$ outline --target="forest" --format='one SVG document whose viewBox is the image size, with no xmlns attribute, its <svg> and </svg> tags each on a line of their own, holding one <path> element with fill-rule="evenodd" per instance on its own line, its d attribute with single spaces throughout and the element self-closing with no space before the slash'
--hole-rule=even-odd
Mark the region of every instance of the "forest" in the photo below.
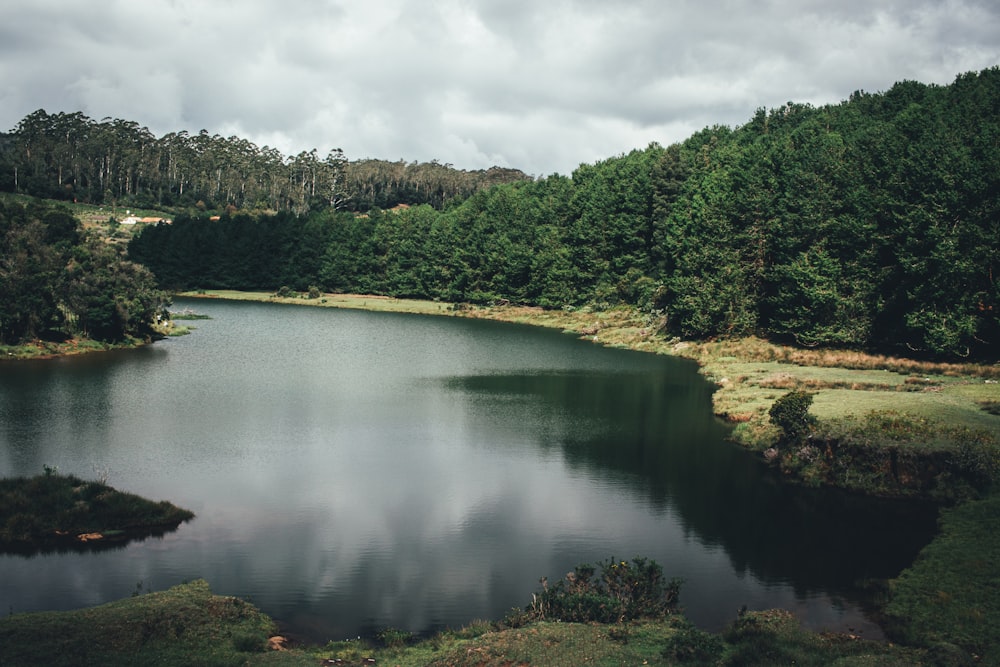
<svg viewBox="0 0 1000 667">
<path fill-rule="evenodd" d="M 246 139 L 200 133 L 172 132 L 158 138 L 134 121 L 106 118 L 97 122 L 79 112 L 50 114 L 40 109 L 23 118 L 9 135 L 0 135 L 0 191 L 26 192 L 38 197 L 135 208 L 160 208 L 210 210 L 231 207 L 243 210 L 304 212 L 324 208 L 361 210 L 426 203 L 440 208 L 448 199 L 467 196 L 487 186 L 529 178 L 520 170 L 495 167 L 487 170 L 465 171 L 435 161 L 424 163 L 370 159 L 349 161 L 341 149 L 333 148 L 322 158 L 316 148 L 290 157 L 269 146 L 259 147 Z"/>
<path fill-rule="evenodd" d="M 316 197 L 296 195 L 298 204 L 267 203 L 275 212 L 262 216 L 227 186 L 189 185 L 225 211 L 216 221 L 197 211 L 175 217 L 174 223 L 146 227 L 129 245 L 129 258 L 148 267 L 165 290 L 212 288 L 354 292 L 476 303 L 506 302 L 556 308 L 635 306 L 654 315 L 666 335 L 692 340 L 753 335 L 798 345 L 854 348 L 925 357 L 996 360 L 1000 353 L 1000 122 L 1000 67 L 959 75 L 949 86 L 903 81 L 880 93 L 856 92 L 841 103 L 818 107 L 793 103 L 758 111 L 743 126 L 711 126 L 676 144 L 650 146 L 578 168 L 571 174 L 529 179 L 504 171 L 506 181 L 438 192 L 442 195 L 395 210 L 355 191 L 333 198 L 349 164 L 334 154 L 326 180 L 317 180 Z M 16 188 L 26 190 L 29 174 L 55 188 L 64 177 L 52 159 L 30 164 L 24 152 L 26 120 L 7 139 L 6 160 L 17 167 Z M 58 137 L 48 136 L 49 156 L 61 151 Z M 313 188 L 297 174 L 289 181 L 296 188 Z M 224 161 L 211 177 L 237 168 Z M 143 187 L 131 181 L 121 192 Z"/>
<path fill-rule="evenodd" d="M 128 338 L 149 339 L 158 336 L 154 328 L 158 318 L 166 317 L 167 295 L 158 289 L 154 275 L 145 267 L 128 260 L 120 248 L 92 235 L 83 234 L 76 216 L 64 208 L 40 202 L 26 205 L 15 202 L 0 202 L 0 344 L 14 345 L 33 340 L 61 341 L 76 335 L 107 342 L 121 342 Z"/>
</svg>

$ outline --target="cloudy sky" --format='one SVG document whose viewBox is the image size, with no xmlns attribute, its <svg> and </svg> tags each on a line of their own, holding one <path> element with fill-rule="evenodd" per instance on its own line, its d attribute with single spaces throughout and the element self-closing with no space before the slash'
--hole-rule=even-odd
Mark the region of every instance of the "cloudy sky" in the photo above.
<svg viewBox="0 0 1000 667">
<path fill-rule="evenodd" d="M 960 73 L 1000 65 L 1000 2 L 991 0 L 447 0 L 5 0 L 0 15 L 0 131 L 10 130 L 30 111 L 81 111 L 96 120 L 109 116 L 139 122 L 158 136 L 177 130 L 239 136 L 293 155 L 301 150 L 342 148 L 350 159 L 437 160 L 465 170 L 508 165 L 535 175 L 570 173 L 576 167 L 656 142 L 667 145 L 711 124 L 742 125 L 758 107 L 772 108 L 788 101 L 821 104 L 843 100 L 857 89 L 880 93 L 902 79 L 947 85 Z"/>
</svg>

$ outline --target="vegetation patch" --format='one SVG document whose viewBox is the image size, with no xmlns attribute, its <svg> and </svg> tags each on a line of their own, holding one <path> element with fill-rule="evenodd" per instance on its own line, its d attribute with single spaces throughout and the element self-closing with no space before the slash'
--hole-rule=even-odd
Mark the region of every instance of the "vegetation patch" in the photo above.
<svg viewBox="0 0 1000 667">
<path fill-rule="evenodd" d="M 661 567 L 656 562 L 636 557 L 631 562 L 612 559 L 600 562 L 597 568 L 587 564 L 578 566 L 563 579 L 550 586 L 546 579 L 542 580 L 543 589 L 532 596 L 532 604 L 525 610 L 531 618 L 541 620 L 549 619 L 573 622 L 615 623 L 646 618 L 660 618 L 677 611 L 681 581 L 677 579 L 666 580 Z"/>
<path fill-rule="evenodd" d="M 296 646 L 277 636 L 275 624 L 251 605 L 236 598 L 212 595 L 204 580 L 80 611 L 19 614 L 0 619 L 0 664 L 302 665 L 392 665 L 396 667 L 506 667 L 519 666 L 722 665 L 759 666 L 786 665 L 920 665 L 959 664 L 936 662 L 936 649 L 908 648 L 841 634 L 819 634 L 803 630 L 788 611 L 741 612 L 732 625 L 719 635 L 695 628 L 677 609 L 679 583 L 671 579 L 665 587 L 660 566 L 639 557 L 629 562 L 606 560 L 600 569 L 579 565 L 563 585 L 545 586 L 524 609 L 514 610 L 502 621 L 476 621 L 462 629 L 446 630 L 420 641 L 400 630 L 386 629 L 373 638 L 331 642 L 323 646 Z M 557 620 L 552 613 L 541 619 L 540 598 L 561 615 L 576 615 L 580 621 Z M 623 603 L 636 613 L 634 619 L 620 613 Z M 598 604 L 578 604 L 588 596 Z M 616 610 L 607 616 L 602 605 Z M 615 619 L 598 623 L 594 617 Z"/>
<path fill-rule="evenodd" d="M 786 456 L 781 462 L 786 470 L 828 484 L 880 495 L 915 495 L 950 502 L 980 497 L 987 493 L 1000 477 L 1000 439 L 995 431 L 970 428 L 892 411 L 873 411 L 861 416 L 826 421 L 815 430 L 809 445 Z"/>
<path fill-rule="evenodd" d="M 213 595 L 207 583 L 199 580 L 160 592 L 153 592 L 95 607 L 74 611 L 13 614 L 0 619 L 0 665 L 103 665 L 107 666 L 168 665 L 234 666 L 244 664 L 256 656 L 264 656 L 269 637 L 275 634 L 275 623 L 250 604 L 237 598 Z"/>
<path fill-rule="evenodd" d="M 154 502 L 130 493 L 118 491 L 100 481 L 86 481 L 71 475 L 61 475 L 47 466 L 44 474 L 30 478 L 21 477 L 0 479 L 0 551 L 28 553 L 67 547 L 84 549 L 102 546 L 110 541 L 115 542 L 160 533 L 194 517 L 193 513 L 175 506 L 166 501 Z"/>
<path fill-rule="evenodd" d="M 1000 553 L 1000 495 L 995 494 L 985 499 L 968 503 L 942 512 L 940 535 L 922 551 L 913 565 L 891 583 L 891 598 L 886 610 L 888 631 L 895 640 L 928 648 L 939 654 L 954 654 L 958 648 L 975 656 L 977 664 L 1000 665 L 1000 603 L 996 590 L 1000 583 L 1000 563 L 995 556 Z"/>
</svg>

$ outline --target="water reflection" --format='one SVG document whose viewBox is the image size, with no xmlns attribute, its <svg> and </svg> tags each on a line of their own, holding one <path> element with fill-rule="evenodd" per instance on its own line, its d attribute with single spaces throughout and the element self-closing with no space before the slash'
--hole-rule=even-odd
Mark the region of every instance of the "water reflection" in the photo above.
<svg viewBox="0 0 1000 667">
<path fill-rule="evenodd" d="M 834 491 L 799 488 L 781 483 L 753 456 L 735 446 L 716 446 L 723 426 L 703 418 L 712 403 L 708 386 L 678 381 L 675 376 L 653 374 L 565 373 L 539 373 L 530 375 L 485 375 L 451 379 L 452 387 L 516 408 L 482 413 L 497 419 L 520 420 L 524 413 L 543 402 L 554 402 L 560 409 L 544 411 L 550 419 L 538 441 L 543 451 L 558 446 L 569 466 L 605 477 L 611 474 L 661 511 L 675 511 L 685 535 L 693 535 L 706 546 L 721 546 L 738 574 L 749 572 L 765 582 L 789 583 L 800 597 L 827 590 L 857 601 L 864 600 L 867 580 L 893 577 L 910 564 L 936 527 L 936 509 L 930 505 L 866 498 Z"/>
<path fill-rule="evenodd" d="M 132 529 L 109 535 L 102 535 L 84 540 L 69 536 L 32 543 L 0 541 L 0 554 L 8 554 L 29 559 L 37 556 L 51 554 L 87 554 L 125 549 L 131 543 L 144 541 L 148 539 L 162 538 L 166 534 L 176 531 L 179 526 L 159 526 L 141 529 Z"/>
</svg>

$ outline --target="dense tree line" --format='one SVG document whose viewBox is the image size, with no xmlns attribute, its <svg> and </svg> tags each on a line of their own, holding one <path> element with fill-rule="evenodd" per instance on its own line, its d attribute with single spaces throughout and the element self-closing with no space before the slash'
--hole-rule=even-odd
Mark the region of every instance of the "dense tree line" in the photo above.
<svg viewBox="0 0 1000 667">
<path fill-rule="evenodd" d="M 147 268 L 126 259 L 120 249 L 97 238 L 83 235 L 74 216 L 64 208 L 40 204 L 26 205 L 0 202 L 0 344 L 17 344 L 36 339 L 61 340 L 77 334 L 94 339 L 115 342 L 131 337 L 147 338 L 153 335 L 153 325 L 165 307 L 165 296 L 157 287 L 155 277 Z"/>
<path fill-rule="evenodd" d="M 364 210 L 373 207 L 390 208 L 398 204 L 429 204 L 439 209 L 452 198 L 463 198 L 484 187 L 528 178 L 519 170 L 496 167 L 487 170 L 465 171 L 438 162 L 412 163 L 368 159 L 350 162 L 340 149 L 331 149 L 324 157 L 315 149 L 289 157 L 269 146 L 259 147 L 245 139 L 200 133 L 173 132 L 158 138 L 136 122 L 106 118 L 98 122 L 79 112 L 50 114 L 40 109 L 23 118 L 10 134 L 0 136 L 0 190 L 24 193 L 40 197 L 137 207 L 222 209 L 227 208 L 301 212 L 321 208 Z"/>
<path fill-rule="evenodd" d="M 494 186 L 440 211 L 425 205 L 394 213 L 376 209 L 363 216 L 327 211 L 262 218 L 234 215 L 215 222 L 191 218 L 146 229 L 129 247 L 134 258 L 150 266 L 165 287 L 320 288 L 475 302 L 500 300 L 551 307 L 628 303 L 664 316 L 666 332 L 690 339 L 755 334 L 805 345 L 845 346 L 941 356 L 998 357 L 1000 337 L 1000 67 L 960 76 L 948 87 L 903 81 L 882 94 L 858 92 L 845 102 L 816 108 L 798 103 L 759 112 L 738 128 L 710 127 L 669 148 L 655 145 L 578 169 L 572 174 Z"/>
</svg>

